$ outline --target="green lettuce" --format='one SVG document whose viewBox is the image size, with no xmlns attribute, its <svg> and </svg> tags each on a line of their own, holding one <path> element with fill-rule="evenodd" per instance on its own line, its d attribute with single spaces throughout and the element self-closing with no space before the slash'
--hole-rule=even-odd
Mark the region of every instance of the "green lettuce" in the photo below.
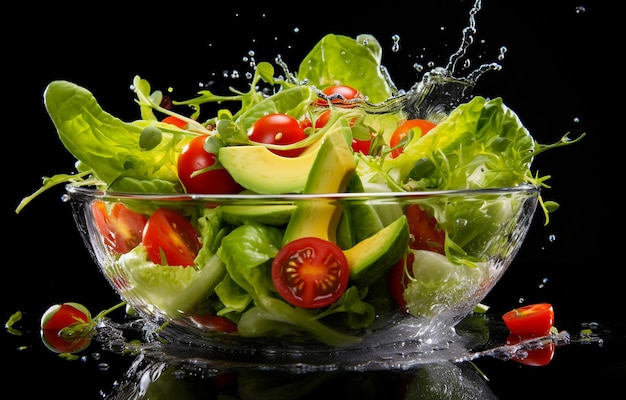
<svg viewBox="0 0 626 400">
<path fill-rule="evenodd" d="M 451 112 L 449 116 L 424 136 L 414 136 L 399 157 L 385 159 L 384 167 L 393 178 L 408 190 L 436 190 L 508 187 L 535 181 L 530 169 L 536 145 L 534 140 L 515 113 L 504 104 L 501 98 L 489 100 L 477 95 L 468 102 L 459 106 Z"/>
<path fill-rule="evenodd" d="M 370 101 L 375 103 L 385 101 L 394 94 L 393 89 L 386 79 L 381 66 L 382 49 L 376 38 L 370 35 L 360 35 L 356 39 L 342 35 L 328 34 L 323 37 L 300 63 L 298 71 L 298 80 L 316 86 L 320 89 L 336 84 L 342 84 L 357 88 Z"/>
</svg>

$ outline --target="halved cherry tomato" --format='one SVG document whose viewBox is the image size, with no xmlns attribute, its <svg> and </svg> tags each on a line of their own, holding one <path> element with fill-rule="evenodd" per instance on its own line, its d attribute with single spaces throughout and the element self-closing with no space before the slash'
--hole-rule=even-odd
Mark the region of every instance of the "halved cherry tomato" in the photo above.
<svg viewBox="0 0 626 400">
<path fill-rule="evenodd" d="M 266 115 L 258 119 L 253 125 L 249 132 L 248 136 L 251 141 L 259 143 L 282 145 L 294 144 L 306 138 L 307 136 L 299 121 L 293 117 L 286 114 L 275 113 Z M 296 157 L 304 151 L 304 147 L 287 150 L 270 149 L 273 153 L 286 157 Z"/>
<path fill-rule="evenodd" d="M 88 326 L 92 319 L 91 315 L 87 308 L 78 303 L 68 302 L 69 303 L 56 304 L 48 308 L 42 316 L 40 325 L 41 329 L 41 339 L 48 349 L 58 353 L 77 353 L 88 347 L 92 339 L 92 333 Z M 75 336 L 66 336 L 61 334 L 62 329 L 84 324 L 85 330 L 76 329 Z"/>
<path fill-rule="evenodd" d="M 141 243 L 142 233 L 147 221 L 146 217 L 129 209 L 122 203 L 115 203 L 111 206 L 110 215 L 107 210 L 107 206 L 105 202 L 96 199 L 91 205 L 93 216 L 97 227 L 105 242 L 105 245 L 119 254 L 125 254 Z"/>
<path fill-rule="evenodd" d="M 330 102 L 335 105 L 342 107 L 352 107 L 355 105 L 352 103 L 344 101 L 356 99 L 362 97 L 360 92 L 356 89 L 350 86 L 346 85 L 332 85 L 322 90 L 322 93 L 328 97 L 333 96 L 338 96 L 337 98 L 333 98 Z M 321 98 L 316 101 L 317 106 L 328 106 L 328 100 Z"/>
<path fill-rule="evenodd" d="M 204 194 L 230 194 L 242 192 L 243 187 L 236 182 L 227 170 L 222 167 L 218 162 L 217 153 L 220 148 L 216 146 L 214 152 L 207 152 L 206 147 L 211 146 L 212 142 L 209 135 L 201 135 L 192 139 L 182 150 L 177 160 L 178 176 L 187 193 Z"/>
<path fill-rule="evenodd" d="M 390 295 L 394 301 L 401 309 L 406 310 L 406 301 L 403 295 L 408 283 L 412 276 L 412 266 L 414 261 L 414 257 L 413 253 L 409 252 L 406 258 L 403 258 L 396 263 L 389 271 L 387 279 L 388 279 L 388 287 Z"/>
<path fill-rule="evenodd" d="M 445 232 L 439 228 L 436 219 L 430 215 L 417 204 L 410 204 L 406 209 L 405 213 L 409 223 L 409 230 L 411 235 L 410 248 L 417 250 L 428 250 L 443 254 L 445 253 L 444 242 L 445 244 Z"/>
<path fill-rule="evenodd" d="M 168 123 L 176 126 L 182 129 L 186 129 L 188 124 L 187 123 L 187 122 L 180 119 L 174 116 L 169 116 L 168 114 L 168 116 L 164 118 L 161 122 Z"/>
<path fill-rule="evenodd" d="M 191 319 L 203 329 L 209 331 L 216 332 L 229 333 L 233 333 L 237 331 L 237 324 L 232 321 L 224 316 L 216 315 L 202 315 L 200 316 L 192 316 Z"/>
<path fill-rule="evenodd" d="M 429 121 L 421 119 L 411 119 L 404 122 L 398 126 L 392 135 L 390 139 L 390 147 L 393 148 L 401 144 L 402 140 L 406 138 L 410 130 L 414 128 L 419 128 L 421 131 L 421 136 L 425 135 L 428 131 L 435 127 L 435 124 Z M 391 157 L 395 158 L 401 154 L 404 150 L 403 146 L 399 146 L 401 147 L 396 148 L 391 151 Z"/>
<path fill-rule="evenodd" d="M 517 308 L 505 313 L 502 318 L 509 331 L 513 334 L 527 338 L 541 336 L 549 334 L 554 322 L 554 311 L 552 305 L 548 303 L 538 303 Z"/>
<path fill-rule="evenodd" d="M 147 221 L 143 234 L 142 243 L 146 247 L 148 258 L 156 264 L 178 266 L 190 266 L 194 264 L 194 260 L 201 247 L 200 235 L 194 226 L 181 214 L 174 210 L 166 208 L 159 208 Z"/>
<path fill-rule="evenodd" d="M 278 292 L 286 301 L 295 306 L 306 308 L 320 308 L 333 304 L 344 293 L 347 288 L 350 270 L 347 260 L 342 250 L 335 243 L 316 237 L 305 237 L 289 242 L 281 249 L 272 262 L 272 276 L 273 282 Z"/>
<path fill-rule="evenodd" d="M 549 342 L 547 343 L 543 343 L 541 348 L 534 348 L 522 351 L 511 358 L 513 360 L 525 365 L 532 366 L 544 366 L 550 363 L 554 356 L 556 348 L 555 342 Z M 510 334 L 507 338 L 505 342 L 506 345 L 516 345 L 524 340 L 529 339 L 518 335 Z"/>
</svg>

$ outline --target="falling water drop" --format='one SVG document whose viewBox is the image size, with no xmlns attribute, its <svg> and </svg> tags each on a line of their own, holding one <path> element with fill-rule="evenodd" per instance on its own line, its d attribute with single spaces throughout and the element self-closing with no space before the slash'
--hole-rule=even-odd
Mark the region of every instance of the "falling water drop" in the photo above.
<svg viewBox="0 0 626 400">
<path fill-rule="evenodd" d="M 392 36 L 393 43 L 392 48 L 392 52 L 397 53 L 399 50 L 400 45 L 399 47 L 400 36 L 396 34 Z"/>
</svg>

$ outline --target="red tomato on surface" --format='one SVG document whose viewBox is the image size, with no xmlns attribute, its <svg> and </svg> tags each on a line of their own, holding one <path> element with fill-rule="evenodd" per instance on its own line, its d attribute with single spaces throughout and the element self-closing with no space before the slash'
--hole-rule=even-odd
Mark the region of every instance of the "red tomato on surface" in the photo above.
<svg viewBox="0 0 626 400">
<path fill-rule="evenodd" d="M 342 96 L 346 100 L 351 100 L 356 99 L 362 97 L 360 92 L 354 88 L 347 85 L 335 85 L 324 88 L 322 91 L 323 94 L 329 97 L 334 95 L 338 95 Z M 352 107 L 354 106 L 351 102 L 346 102 L 339 97 L 330 101 L 332 104 L 345 107 Z M 328 106 L 328 100 L 321 98 L 316 101 L 317 106 Z"/>
<path fill-rule="evenodd" d="M 421 131 L 421 136 L 425 135 L 429 131 L 437 125 L 429 121 L 421 119 L 412 119 L 404 122 L 395 130 L 390 139 L 390 147 L 393 148 L 398 145 L 399 145 L 402 140 L 407 137 L 410 130 L 414 128 L 419 128 Z M 399 147 L 391 151 L 391 157 L 395 158 L 403 152 L 403 147 Z"/>
<path fill-rule="evenodd" d="M 530 366 L 544 366 L 550 363 L 554 356 L 556 348 L 556 343 L 551 342 L 542 345 L 542 348 L 524 350 L 514 356 L 512 360 L 516 361 L 522 364 Z M 518 335 L 510 334 L 507 338 L 505 344 L 508 345 L 515 345 L 527 339 Z"/>
<path fill-rule="evenodd" d="M 315 237 L 305 237 L 289 242 L 281 249 L 272 262 L 272 278 L 277 291 L 286 301 L 295 306 L 307 308 L 320 308 L 333 304 L 346 291 L 350 272 L 348 262 L 342 250 L 332 242 Z"/>
<path fill-rule="evenodd" d="M 209 135 L 200 135 L 191 140 L 182 150 L 177 161 L 178 172 L 178 176 L 187 193 L 202 194 L 231 194 L 241 192 L 243 189 L 232 177 L 229 172 L 220 165 L 216 165 L 217 158 L 216 154 L 205 151 L 205 144 L 209 139 Z M 195 172 L 202 172 L 192 176 Z"/>
<path fill-rule="evenodd" d="M 414 260 L 414 255 L 410 251 L 407 255 L 406 260 L 403 258 L 396 263 L 389 271 L 388 276 L 388 288 L 390 295 L 396 304 L 402 309 L 406 309 L 406 302 L 403 295 L 408 283 L 412 276 L 412 267 Z"/>
<path fill-rule="evenodd" d="M 80 324 L 87 324 L 91 322 L 91 314 L 85 307 L 77 303 L 68 302 L 70 303 L 57 304 L 49 307 L 43 315 L 40 322 L 42 340 L 49 350 L 59 353 L 77 353 L 88 347 L 92 339 L 90 332 L 82 332 L 78 331 L 76 337 L 65 337 L 61 335 L 61 330 Z"/>
<path fill-rule="evenodd" d="M 436 219 L 430 215 L 417 204 L 410 204 L 407 208 L 405 213 L 409 223 L 409 230 L 412 236 L 410 244 L 411 249 L 420 250 L 430 250 L 441 254 L 445 254 L 444 244 L 445 242 L 445 232 L 439 228 Z"/>
<path fill-rule="evenodd" d="M 307 136 L 299 121 L 290 115 L 277 113 L 266 115 L 258 119 L 253 125 L 248 135 L 249 139 L 254 142 L 260 143 L 280 145 L 287 145 L 296 143 L 306 138 Z M 286 150 L 269 149 L 274 153 L 285 157 L 296 157 L 304 151 L 305 147 Z"/>
<path fill-rule="evenodd" d="M 511 333 L 525 338 L 543 336 L 548 334 L 554 323 L 554 311 L 552 305 L 548 303 L 538 303 L 517 308 L 505 313 L 502 317 L 505 324 Z"/>
<path fill-rule="evenodd" d="M 159 208 L 147 221 L 143 234 L 142 243 L 146 248 L 149 259 L 156 264 L 178 266 L 190 266 L 194 264 L 194 260 L 201 247 L 200 235 L 191 222 L 178 212 L 174 210 L 165 208 Z"/>
<path fill-rule="evenodd" d="M 91 204 L 94 220 L 96 225 L 105 242 L 106 246 L 119 254 L 125 254 L 141 243 L 142 233 L 147 221 L 146 217 L 129 209 L 122 203 L 115 203 L 111 206 L 110 215 L 107 210 L 107 206 L 103 201 L 97 200 Z"/>
<path fill-rule="evenodd" d="M 188 124 L 187 123 L 187 122 L 180 119 L 174 116 L 167 116 L 160 122 L 162 122 L 174 125 L 182 129 L 186 129 Z"/>
</svg>

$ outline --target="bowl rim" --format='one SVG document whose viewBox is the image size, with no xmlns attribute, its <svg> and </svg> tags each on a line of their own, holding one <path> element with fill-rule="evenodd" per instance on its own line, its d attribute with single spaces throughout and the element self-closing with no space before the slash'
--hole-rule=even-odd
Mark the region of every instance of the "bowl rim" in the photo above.
<svg viewBox="0 0 626 400">
<path fill-rule="evenodd" d="M 413 199 L 446 195 L 452 196 L 502 195 L 520 193 L 538 196 L 542 188 L 529 184 L 522 184 L 515 186 L 460 189 L 433 190 L 395 192 L 353 192 L 306 194 L 300 193 L 278 194 L 206 194 L 172 193 L 124 192 L 102 190 L 92 186 L 80 186 L 68 184 L 65 188 L 66 192 L 72 199 L 79 200 L 95 199 L 116 201 L 125 200 L 192 201 L 213 201 L 217 202 L 240 201 L 290 201 L 320 199 L 333 199 L 337 200 L 360 199 L 386 200 L 393 199 Z"/>
</svg>

